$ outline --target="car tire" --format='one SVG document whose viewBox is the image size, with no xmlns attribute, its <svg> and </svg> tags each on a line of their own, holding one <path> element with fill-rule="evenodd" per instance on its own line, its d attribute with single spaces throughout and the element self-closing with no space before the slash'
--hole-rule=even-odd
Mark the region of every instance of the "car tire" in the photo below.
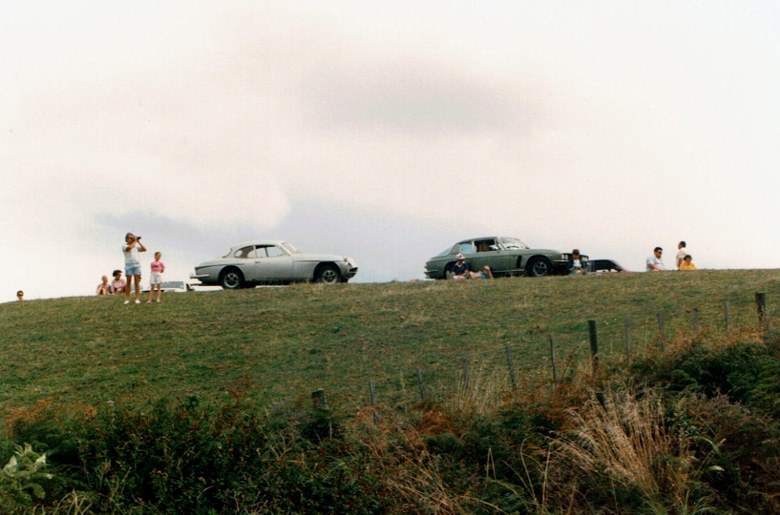
<svg viewBox="0 0 780 515">
<path fill-rule="evenodd" d="M 315 273 L 315 282 L 329 284 L 334 284 L 343 282 L 341 273 L 338 267 L 332 264 L 326 264 L 318 267 Z"/>
<path fill-rule="evenodd" d="M 542 277 L 550 275 L 553 269 L 552 263 L 547 258 L 541 257 L 534 257 L 527 263 L 526 274 L 531 277 Z"/>
<path fill-rule="evenodd" d="M 244 277 L 240 270 L 236 268 L 227 268 L 220 273 L 219 283 L 222 288 L 226 290 L 234 290 L 244 288 Z"/>
</svg>

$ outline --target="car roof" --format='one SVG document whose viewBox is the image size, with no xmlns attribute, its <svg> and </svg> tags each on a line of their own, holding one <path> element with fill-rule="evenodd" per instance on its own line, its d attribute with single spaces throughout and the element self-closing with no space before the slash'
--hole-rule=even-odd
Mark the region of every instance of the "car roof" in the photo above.
<svg viewBox="0 0 780 515">
<path fill-rule="evenodd" d="M 231 245 L 231 249 L 242 248 L 248 246 L 257 246 L 276 245 L 280 245 L 288 242 L 281 240 L 267 239 L 269 240 L 250 240 L 239 243 L 232 246 Z"/>
</svg>

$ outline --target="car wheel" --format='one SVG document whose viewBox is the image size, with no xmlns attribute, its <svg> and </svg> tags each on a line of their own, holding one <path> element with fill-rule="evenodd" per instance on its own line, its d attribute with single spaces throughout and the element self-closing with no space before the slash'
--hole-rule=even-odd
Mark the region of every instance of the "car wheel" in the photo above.
<svg viewBox="0 0 780 515">
<path fill-rule="evenodd" d="M 552 271 L 552 263 L 547 259 L 543 257 L 537 257 L 531 259 L 528 264 L 527 269 L 527 274 L 532 277 L 541 277 L 549 275 Z"/>
<path fill-rule="evenodd" d="M 340 271 L 338 267 L 332 264 L 327 264 L 319 267 L 316 272 L 315 277 L 315 282 L 323 283 L 328 284 L 334 284 L 342 282 L 342 277 Z"/>
<path fill-rule="evenodd" d="M 229 290 L 233 290 L 242 288 L 244 284 L 244 280 L 242 272 L 235 268 L 228 268 L 223 271 L 220 276 L 219 282 L 223 289 Z"/>
</svg>

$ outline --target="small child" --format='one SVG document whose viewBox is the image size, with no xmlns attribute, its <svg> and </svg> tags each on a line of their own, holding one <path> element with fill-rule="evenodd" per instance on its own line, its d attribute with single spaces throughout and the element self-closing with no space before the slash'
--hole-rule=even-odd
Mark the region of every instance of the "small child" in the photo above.
<svg viewBox="0 0 780 515">
<path fill-rule="evenodd" d="M 681 264 L 679 270 L 697 270 L 695 264 L 693 264 L 691 255 L 685 255 Z"/>
<path fill-rule="evenodd" d="M 158 250 L 154 255 L 154 260 L 151 264 L 150 292 L 150 296 L 147 303 L 151 303 L 153 299 L 153 295 L 156 287 L 157 291 L 157 297 L 156 302 L 160 302 L 161 297 L 162 275 L 165 270 L 165 266 L 161 259 L 161 254 Z"/>
</svg>

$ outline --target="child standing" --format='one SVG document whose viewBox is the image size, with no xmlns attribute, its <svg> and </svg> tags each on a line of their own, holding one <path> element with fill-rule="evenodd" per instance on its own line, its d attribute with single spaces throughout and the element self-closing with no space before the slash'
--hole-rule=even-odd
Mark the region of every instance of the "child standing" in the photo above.
<svg viewBox="0 0 780 515">
<path fill-rule="evenodd" d="M 151 303 L 153 299 L 154 292 L 156 286 L 157 292 L 157 297 L 156 302 L 160 302 L 161 297 L 162 275 L 165 270 L 165 266 L 161 259 L 161 254 L 158 250 L 154 255 L 154 260 L 151 264 L 150 294 L 149 300 L 146 302 Z"/>
</svg>

